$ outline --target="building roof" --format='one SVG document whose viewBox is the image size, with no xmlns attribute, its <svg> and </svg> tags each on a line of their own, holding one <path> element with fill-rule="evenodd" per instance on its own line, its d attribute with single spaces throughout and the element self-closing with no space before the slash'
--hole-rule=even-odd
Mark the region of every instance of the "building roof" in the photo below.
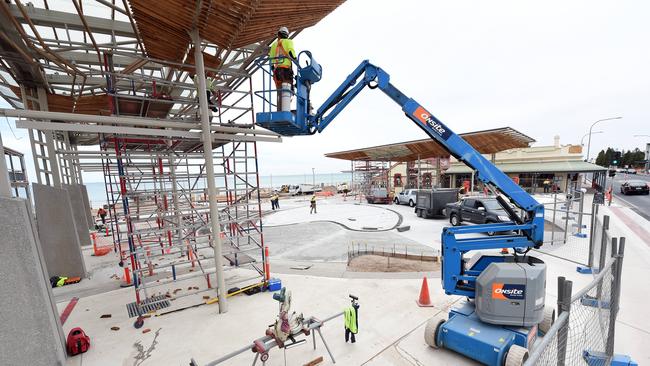
<svg viewBox="0 0 650 366">
<path fill-rule="evenodd" d="M 224 49 L 230 49 L 247 45 L 274 37 L 278 28 L 282 26 L 288 27 L 290 31 L 300 30 L 314 25 L 344 2 L 344 0 L 222 0 L 218 1 L 210 0 L 199 1 L 175 0 L 166 0 L 161 7 L 161 2 L 148 0 L 129 0 L 130 6 L 138 29 L 141 35 L 147 54 L 151 57 L 180 62 L 187 50 L 190 40 L 188 32 L 196 25 L 202 38 Z"/>
<path fill-rule="evenodd" d="M 541 173 L 572 172 L 572 173 L 581 172 L 588 172 L 605 171 L 608 169 L 597 165 L 581 161 L 552 161 L 548 162 L 538 161 L 540 162 L 510 163 L 501 163 L 497 162 L 495 166 L 505 173 L 530 173 L 528 172 Z M 451 166 L 447 171 L 446 169 L 445 174 L 470 174 L 471 170 L 468 166 L 459 164 Z"/>
<path fill-rule="evenodd" d="M 444 147 L 434 140 L 430 139 L 418 140 L 364 148 L 339 152 L 327 153 L 326 157 L 349 160 L 387 161 L 404 162 L 437 157 L 447 157 L 451 154 Z M 514 129 L 507 127 L 473 132 L 460 134 L 460 136 L 482 154 L 490 154 L 514 148 L 520 148 L 527 147 L 535 140 Z"/>
</svg>

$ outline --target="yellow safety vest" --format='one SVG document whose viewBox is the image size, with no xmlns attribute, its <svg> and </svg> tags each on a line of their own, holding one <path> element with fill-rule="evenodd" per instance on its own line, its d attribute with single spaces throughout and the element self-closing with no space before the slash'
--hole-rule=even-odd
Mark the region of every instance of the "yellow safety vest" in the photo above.
<svg viewBox="0 0 650 366">
<path fill-rule="evenodd" d="M 65 281 L 69 278 L 67 277 L 60 277 L 57 282 L 56 285 L 58 287 L 64 286 L 65 285 Z"/>
<path fill-rule="evenodd" d="M 271 62 L 275 67 L 282 68 L 291 68 L 292 62 L 289 56 L 295 56 L 295 52 L 293 43 L 293 39 L 284 39 L 278 38 L 272 45 L 269 54 L 270 59 L 271 57 Z M 283 57 L 285 58 L 278 58 Z"/>
<path fill-rule="evenodd" d="M 316 202 L 316 198 L 314 195 L 311 199 L 311 202 L 314 203 Z"/>
<path fill-rule="evenodd" d="M 350 330 L 351 332 L 355 334 L 358 332 L 356 318 L 356 313 L 354 308 L 353 307 L 349 307 L 344 310 L 344 318 L 345 328 Z"/>
<path fill-rule="evenodd" d="M 206 90 L 211 91 L 213 90 L 214 84 L 214 79 L 212 78 L 207 77 L 205 78 L 206 82 Z M 194 84 L 198 87 L 199 84 L 198 77 L 195 75 L 193 79 Z"/>
</svg>

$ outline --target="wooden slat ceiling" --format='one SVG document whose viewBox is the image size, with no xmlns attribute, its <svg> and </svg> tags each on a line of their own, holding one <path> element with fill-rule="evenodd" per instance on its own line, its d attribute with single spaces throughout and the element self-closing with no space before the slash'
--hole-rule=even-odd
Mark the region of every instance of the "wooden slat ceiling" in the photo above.
<svg viewBox="0 0 650 366">
<path fill-rule="evenodd" d="M 189 34 L 195 20 L 202 38 L 225 49 L 232 49 L 272 38 L 280 26 L 287 26 L 291 32 L 313 26 L 345 1 L 342 0 L 202 0 L 199 15 L 195 17 L 196 1 L 184 0 L 167 0 L 163 2 L 147 0 L 128 0 L 138 29 L 143 39 L 147 54 L 151 57 L 174 62 L 181 62 L 191 40 Z"/>
<path fill-rule="evenodd" d="M 378 146 L 325 154 L 326 157 L 348 160 L 386 161 L 403 162 L 414 161 L 418 159 L 425 159 L 437 157 L 448 157 L 450 154 L 444 147 L 437 142 L 431 139 L 418 140 L 394 144 Z M 520 148 L 527 147 L 535 140 L 509 127 L 495 129 L 461 134 L 459 135 L 478 151 L 483 154 L 490 154 L 514 148 Z"/>
</svg>

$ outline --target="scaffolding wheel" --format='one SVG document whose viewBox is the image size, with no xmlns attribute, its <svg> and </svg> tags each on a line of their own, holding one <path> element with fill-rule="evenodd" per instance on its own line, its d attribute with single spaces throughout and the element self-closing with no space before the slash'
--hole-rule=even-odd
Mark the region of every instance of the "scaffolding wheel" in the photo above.
<svg viewBox="0 0 650 366">
<path fill-rule="evenodd" d="M 269 358 L 269 354 L 267 353 L 262 353 L 260 357 L 260 359 L 262 362 L 266 362 Z"/>
<path fill-rule="evenodd" d="M 134 323 L 133 325 L 136 329 L 140 329 L 144 324 L 144 318 L 142 316 L 138 316 L 138 317 Z"/>
</svg>

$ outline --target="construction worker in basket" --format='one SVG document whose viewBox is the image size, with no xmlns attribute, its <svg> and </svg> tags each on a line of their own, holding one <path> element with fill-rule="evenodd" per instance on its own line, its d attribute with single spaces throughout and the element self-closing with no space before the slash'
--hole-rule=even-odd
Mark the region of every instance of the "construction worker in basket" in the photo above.
<svg viewBox="0 0 650 366">
<path fill-rule="evenodd" d="M 296 59 L 296 54 L 294 49 L 293 40 L 289 38 L 289 31 L 287 27 L 283 26 L 279 28 L 277 35 L 278 37 L 272 44 L 269 52 L 269 56 L 277 93 L 277 107 L 278 111 L 289 111 L 290 107 L 291 95 L 289 91 L 280 91 L 284 89 L 292 90 L 294 77 L 292 66 L 292 62 Z M 282 98 L 285 95 L 285 102 L 283 105 Z M 289 93 L 288 97 L 283 93 Z"/>
</svg>

